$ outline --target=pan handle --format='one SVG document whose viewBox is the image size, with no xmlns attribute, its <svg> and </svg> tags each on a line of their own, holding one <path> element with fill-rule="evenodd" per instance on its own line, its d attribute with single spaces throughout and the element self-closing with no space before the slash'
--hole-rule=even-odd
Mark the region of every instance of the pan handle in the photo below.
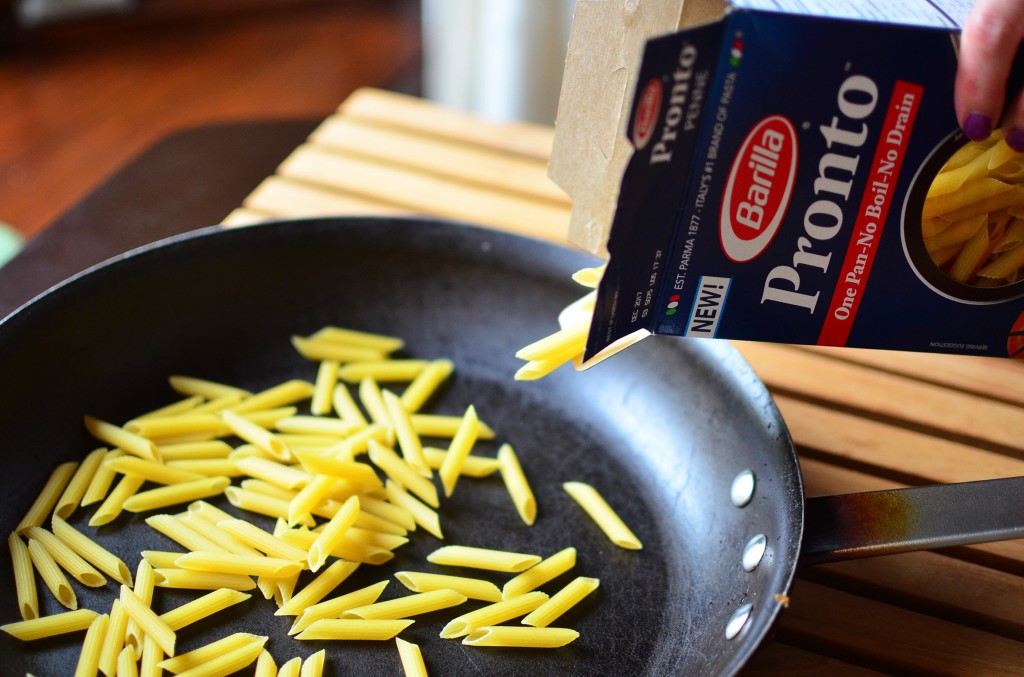
<svg viewBox="0 0 1024 677">
<path fill-rule="evenodd" d="M 897 553 L 1020 538 L 1024 538 L 1024 477 L 1010 478 L 810 498 L 806 500 L 804 533 L 800 562 L 807 565 Z"/>
</svg>

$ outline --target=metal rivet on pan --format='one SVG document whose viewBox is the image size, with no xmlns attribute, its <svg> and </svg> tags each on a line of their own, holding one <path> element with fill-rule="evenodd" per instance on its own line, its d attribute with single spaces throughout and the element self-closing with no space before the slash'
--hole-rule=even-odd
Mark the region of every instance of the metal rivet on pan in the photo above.
<svg viewBox="0 0 1024 677">
<path fill-rule="evenodd" d="M 742 564 L 745 571 L 750 572 L 754 570 L 760 563 L 766 550 L 767 540 L 765 534 L 758 534 L 751 539 L 746 545 L 743 552 L 742 560 Z"/>
<path fill-rule="evenodd" d="M 737 609 L 727 624 L 725 630 L 725 639 L 731 640 L 738 636 L 749 620 L 752 612 L 752 604 L 747 603 Z"/>
<path fill-rule="evenodd" d="M 730 494 L 732 502 L 736 507 L 744 507 L 750 502 L 753 496 L 756 484 L 756 479 L 752 471 L 748 469 L 740 472 L 734 479 L 731 486 Z"/>
</svg>

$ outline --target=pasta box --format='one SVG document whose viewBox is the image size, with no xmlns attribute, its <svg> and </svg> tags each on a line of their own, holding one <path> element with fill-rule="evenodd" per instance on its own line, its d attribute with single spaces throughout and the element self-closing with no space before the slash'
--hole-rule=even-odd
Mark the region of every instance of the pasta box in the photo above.
<svg viewBox="0 0 1024 677">
<path fill-rule="evenodd" d="M 621 177 L 607 241 L 608 263 L 599 288 L 586 354 L 591 357 L 617 341 L 653 334 L 1003 356 L 1024 356 L 1024 163 L 996 134 L 984 142 L 968 142 L 959 131 L 952 104 L 960 19 L 936 10 L 942 3 L 892 2 L 891 16 L 849 17 L 760 9 L 755 2 L 737 2 L 714 20 L 646 40 L 621 128 L 632 151 Z"/>
</svg>

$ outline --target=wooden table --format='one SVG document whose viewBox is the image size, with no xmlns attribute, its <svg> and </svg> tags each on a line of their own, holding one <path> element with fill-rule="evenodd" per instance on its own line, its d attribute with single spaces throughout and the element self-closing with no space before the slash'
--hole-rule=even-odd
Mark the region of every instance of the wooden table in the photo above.
<svg viewBox="0 0 1024 677">
<path fill-rule="evenodd" d="M 1024 364 L 999 359 L 735 343 L 774 394 L 800 453 L 809 496 L 1024 475 Z M 359 214 L 423 213 L 465 220 L 564 243 L 571 202 L 545 175 L 553 134 L 550 128 L 521 124 L 494 124 L 417 99 L 376 90 L 358 90 L 268 177 L 224 222 L 235 226 L 270 217 Z M 1024 675 L 1024 540 L 808 567 L 800 575 L 772 642 L 764 646 L 744 674 L 867 675 L 873 674 Z"/>
</svg>

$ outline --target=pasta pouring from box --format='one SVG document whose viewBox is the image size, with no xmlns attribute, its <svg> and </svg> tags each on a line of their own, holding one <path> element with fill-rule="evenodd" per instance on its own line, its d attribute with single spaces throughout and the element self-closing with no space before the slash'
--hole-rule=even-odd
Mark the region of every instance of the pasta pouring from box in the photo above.
<svg viewBox="0 0 1024 677">
<path fill-rule="evenodd" d="M 797 460 L 787 430 L 765 388 L 732 348 L 713 342 L 646 341 L 583 376 L 564 369 L 532 384 L 514 381 L 515 350 L 546 330 L 553 316 L 577 294 L 570 273 L 596 264 L 593 258 L 561 247 L 455 223 L 367 218 L 270 223 L 237 230 L 209 229 L 148 247 L 87 271 L 36 299 L 0 323 L 0 382 L 10 396 L 1 411 L 8 475 L 0 505 L 7 534 L 15 529 L 55 467 L 85 459 L 96 443 L 81 421 L 84 413 L 119 422 L 167 403 L 169 373 L 194 375 L 254 391 L 298 377 L 312 379 L 316 367 L 289 345 L 289 337 L 333 324 L 404 337 L 408 359 L 447 355 L 456 370 L 433 404 L 438 414 L 462 414 L 468 401 L 514 450 L 536 498 L 535 524 L 525 525 L 499 478 L 463 479 L 440 502 L 444 542 L 421 528 L 395 554 L 394 567 L 444 575 L 438 546 L 458 544 L 528 554 L 526 572 L 466 574 L 498 583 L 444 593 L 424 590 L 419 614 L 404 621 L 365 619 L 420 647 L 432 674 L 464 674 L 473 667 L 498 674 L 735 674 L 770 630 L 799 562 L 1022 535 L 1024 525 L 1011 523 L 1024 489 L 1019 481 L 925 488 L 903 493 L 804 500 Z M 451 619 L 473 619 L 477 610 L 449 610 L 469 595 L 540 602 L 541 593 L 516 594 L 528 578 L 559 584 L 570 566 L 602 584 L 563 619 L 579 637 L 557 650 L 467 647 L 437 636 Z M 274 604 L 255 595 L 220 612 L 217 620 L 159 638 L 180 654 L 234 632 L 268 638 L 262 646 L 277 657 L 325 650 L 328 663 L 353 674 L 395 673 L 400 654 L 373 641 L 296 640 L 288 634 L 293 621 L 273 613 Z M 142 551 L 175 549 L 148 525 L 158 513 L 125 514 L 104 526 L 89 527 L 89 510 L 70 513 L 67 523 L 119 554 L 133 572 Z M 79 657 L 83 634 L 24 643 L 2 632 L 0 649 L 11 672 L 69 674 Z M 562 488 L 568 482 L 574 492 L 597 486 L 644 547 L 628 551 L 612 543 Z M 394 606 L 395 582 L 382 595 L 376 566 L 348 570 L 337 559 L 321 569 L 348 577 L 338 592 L 359 599 L 352 614 L 370 616 Z M 852 501 L 902 506 L 891 523 L 854 529 L 837 518 Z M 223 527 L 247 543 L 261 544 L 231 500 L 207 497 Z M 80 608 L 105 612 L 119 593 L 113 581 L 95 588 L 72 582 Z M 259 566 L 284 567 L 297 542 L 307 549 L 323 535 L 298 528 Z M 150 603 L 162 615 L 195 597 L 194 592 L 156 587 Z M 475 637 L 472 642 L 505 641 L 525 628 L 514 619 Z M 189 557 L 183 564 L 212 559 L 226 570 L 256 566 L 243 554 Z M 7 584 L 0 595 L 6 622 L 19 619 L 15 586 Z M 63 608 L 40 589 L 40 612 L 50 616 Z M 146 601 L 130 591 L 119 594 L 135 614 Z M 651 382 L 645 373 L 668 369 L 678 378 Z M 324 626 L 337 630 L 359 620 L 341 617 Z M 404 574 L 403 579 L 425 586 L 438 579 Z M 972 514 L 963 506 L 988 507 L 992 514 Z M 262 475 L 271 461 L 246 465 Z M 279 478 L 283 484 L 298 476 L 294 467 Z M 130 317 L 131 331 L 112 331 Z M 352 515 L 339 503 L 338 521 Z M 550 641 L 566 641 L 560 629 Z"/>
</svg>

